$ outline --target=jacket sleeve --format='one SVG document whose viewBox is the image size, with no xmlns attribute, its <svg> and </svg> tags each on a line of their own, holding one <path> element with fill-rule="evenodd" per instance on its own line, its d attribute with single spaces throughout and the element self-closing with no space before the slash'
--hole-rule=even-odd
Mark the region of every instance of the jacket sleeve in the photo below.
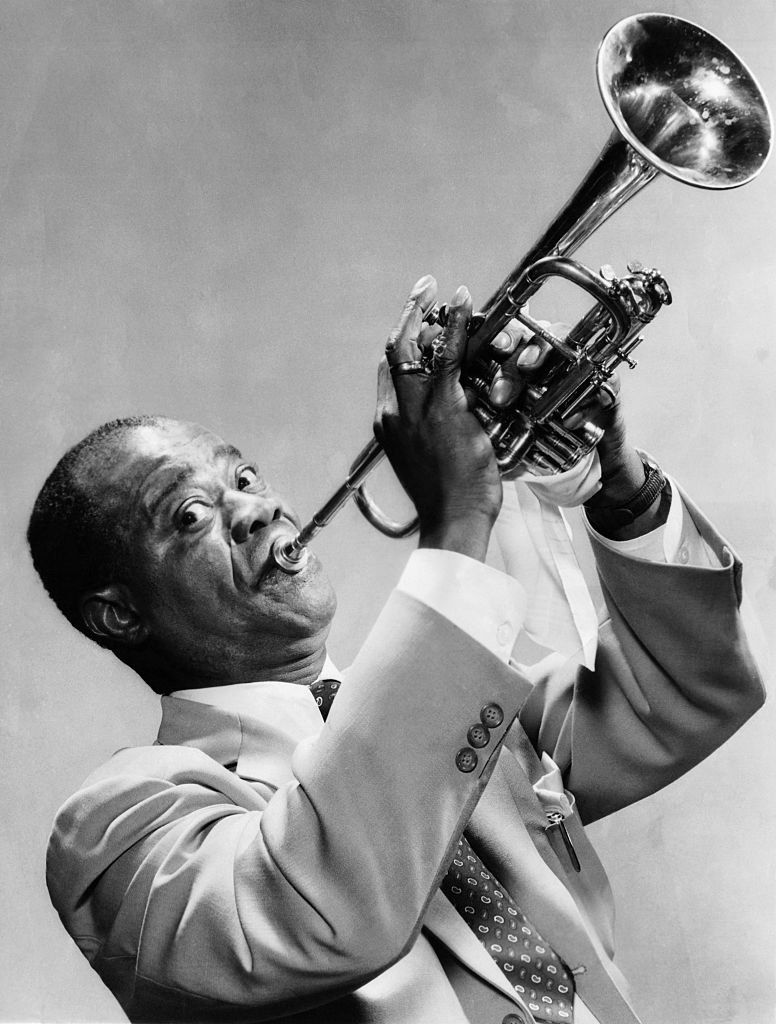
<svg viewBox="0 0 776 1024">
<path fill-rule="evenodd" d="M 300 743 L 293 760 L 294 780 L 266 799 L 197 749 L 156 747 L 121 752 L 85 784 L 60 812 L 49 848 L 48 879 L 53 900 L 68 928 L 134 1019 L 145 1019 L 148 992 L 171 994 L 170 1018 L 203 1000 L 250 1007 L 257 1022 L 324 1003 L 360 986 L 399 958 L 413 942 L 446 861 L 490 774 L 504 735 L 528 691 L 528 682 L 434 611 L 404 594 L 394 593 L 351 669 L 320 735 Z M 460 750 L 468 745 L 465 735 L 485 704 L 498 705 L 504 721 L 492 728 L 489 744 L 461 769 Z"/>
<path fill-rule="evenodd" d="M 685 773 L 725 742 L 765 701 L 760 670 L 747 634 L 747 616 L 742 613 L 742 564 L 698 509 L 684 498 L 694 524 L 720 561 L 717 569 L 654 563 L 618 554 L 592 541 L 609 616 L 600 628 L 598 654 L 593 672 L 572 664 L 541 676 L 520 713 L 520 721 L 538 752 L 548 752 L 563 771 L 566 785 L 575 795 L 582 820 L 588 823 L 653 793 Z M 749 620 L 750 634 L 757 627 Z"/>
</svg>

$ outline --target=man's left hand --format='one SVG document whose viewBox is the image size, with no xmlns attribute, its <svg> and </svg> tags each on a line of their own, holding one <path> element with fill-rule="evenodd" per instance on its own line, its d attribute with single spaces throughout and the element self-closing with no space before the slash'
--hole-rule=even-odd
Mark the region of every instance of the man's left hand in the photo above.
<svg viewBox="0 0 776 1024">
<path fill-rule="evenodd" d="M 572 430 L 581 426 L 586 421 L 602 428 L 604 433 L 597 447 L 601 468 L 601 488 L 585 505 L 591 513 L 597 508 L 618 506 L 628 501 L 643 485 L 645 478 L 643 460 L 628 441 L 620 394 L 619 375 L 613 374 L 604 387 L 598 389 L 588 402 L 566 419 L 565 426 Z M 513 319 L 491 342 L 491 352 L 502 365 L 491 385 L 489 397 L 494 406 L 503 408 L 516 400 L 525 388 L 537 380 L 552 350 L 550 345 L 533 335 L 529 328 Z M 665 519 L 659 513 L 661 503 L 657 500 L 635 523 L 611 532 L 613 539 L 626 539 L 653 529 Z M 562 339 L 568 333 L 569 325 L 539 321 L 543 327 Z M 519 470 L 511 476 L 520 476 Z"/>
</svg>

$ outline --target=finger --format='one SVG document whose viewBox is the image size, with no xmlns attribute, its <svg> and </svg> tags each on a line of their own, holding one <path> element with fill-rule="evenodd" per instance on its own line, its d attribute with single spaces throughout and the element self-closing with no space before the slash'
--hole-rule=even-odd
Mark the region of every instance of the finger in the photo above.
<svg viewBox="0 0 776 1024">
<path fill-rule="evenodd" d="M 420 355 L 418 336 L 422 326 L 425 313 L 434 304 L 437 293 L 437 283 L 431 275 L 425 275 L 416 282 L 407 299 L 396 327 L 392 330 L 386 343 L 385 352 L 391 365 L 395 365 L 400 362 L 416 360 Z"/>
<path fill-rule="evenodd" d="M 472 310 L 472 298 L 466 286 L 461 286 L 456 292 L 448 309 L 447 322 L 435 348 L 435 381 L 443 386 L 458 382 L 460 375 L 460 368 L 465 353 L 467 338 L 467 330 Z"/>
<path fill-rule="evenodd" d="M 377 405 L 378 411 L 383 408 L 395 405 L 395 390 L 389 365 L 386 357 L 382 357 L 378 367 L 377 390 Z"/>
<path fill-rule="evenodd" d="M 423 356 L 430 356 L 433 349 L 433 343 L 438 339 L 442 332 L 442 327 L 438 324 L 424 324 L 420 331 L 418 338 L 418 345 Z"/>
<path fill-rule="evenodd" d="M 500 358 L 504 352 L 508 354 L 492 378 L 489 389 L 489 399 L 495 406 L 502 408 L 515 401 L 531 379 L 535 379 L 535 373 L 544 363 L 551 350 L 551 345 L 536 336 L 531 329 L 517 320 L 509 322 L 494 342 L 498 342 L 497 347 L 501 348 Z M 549 328 L 549 322 L 539 321 L 542 327 Z"/>
<path fill-rule="evenodd" d="M 520 383 L 513 378 L 504 374 L 500 368 L 495 374 L 488 393 L 488 397 L 492 404 L 500 408 L 507 405 L 518 395 L 521 389 Z"/>
<path fill-rule="evenodd" d="M 490 345 L 496 357 L 508 357 L 514 354 L 518 347 L 525 345 L 533 335 L 531 330 L 521 322 L 513 319 L 495 336 Z"/>
<path fill-rule="evenodd" d="M 541 366 L 551 349 L 549 343 L 536 336 L 528 326 L 517 320 L 511 320 L 491 343 L 491 349 L 496 359 L 506 362 L 512 360 L 519 370 L 528 372 Z M 546 329 L 551 329 L 553 325 L 546 321 L 537 321 Z"/>
<path fill-rule="evenodd" d="M 534 334 L 530 340 L 519 354 L 516 361 L 520 370 L 527 372 L 535 371 L 542 366 L 552 350 L 552 345 Z M 565 339 L 571 329 L 570 325 L 562 322 L 551 323 L 545 320 L 539 320 L 538 323 L 543 329 L 561 340 Z"/>
<path fill-rule="evenodd" d="M 512 319 L 507 324 L 491 342 L 490 345 L 496 358 L 503 356 L 507 357 L 513 354 L 518 345 L 528 340 L 531 334 L 531 330 L 517 319 Z M 529 304 L 527 303 L 521 307 L 521 312 L 529 313 Z"/>
<path fill-rule="evenodd" d="M 598 399 L 603 408 L 608 409 L 612 408 L 617 402 L 619 398 L 620 388 L 620 380 L 619 375 L 614 373 L 607 381 L 600 385 L 598 392 Z"/>
<path fill-rule="evenodd" d="M 605 426 L 611 422 L 619 402 L 620 384 L 620 377 L 615 373 L 606 381 L 580 406 L 572 413 L 563 420 L 564 425 L 570 429 L 575 429 L 587 421 L 600 426 Z"/>
<path fill-rule="evenodd" d="M 397 406 L 397 398 L 389 365 L 385 355 L 380 361 L 378 368 L 377 391 L 377 399 L 374 420 L 374 431 L 377 437 L 381 439 L 383 422 L 386 417 L 396 412 Z"/>
<path fill-rule="evenodd" d="M 529 372 L 540 365 L 546 355 L 545 349 L 539 349 L 535 355 L 529 352 L 529 360 L 526 366 L 517 360 L 501 367 L 496 371 L 491 381 L 488 394 L 491 402 L 500 408 L 507 405 L 518 398 L 530 382 Z"/>
<path fill-rule="evenodd" d="M 548 343 L 538 339 L 528 343 L 517 356 L 516 363 L 517 367 L 523 371 L 528 371 L 536 369 L 543 363 L 552 348 Z"/>
</svg>

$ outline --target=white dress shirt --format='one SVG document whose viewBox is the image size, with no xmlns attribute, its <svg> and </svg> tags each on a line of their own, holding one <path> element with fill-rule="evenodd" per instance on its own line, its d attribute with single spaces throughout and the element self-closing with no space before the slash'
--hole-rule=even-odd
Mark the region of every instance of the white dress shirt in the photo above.
<svg viewBox="0 0 776 1024">
<path fill-rule="evenodd" d="M 560 506 L 571 507 L 585 502 L 600 487 L 600 464 L 595 450 L 568 472 L 546 477 L 526 477 L 504 484 L 504 502 L 494 530 L 494 541 L 487 565 L 456 553 L 424 548 L 412 553 L 397 588 L 424 602 L 506 662 L 511 658 L 517 636 L 523 628 L 542 646 L 556 651 L 565 658 L 579 654 L 581 661 L 592 668 L 599 620 L 573 548 L 570 530 Z M 587 530 L 603 545 L 627 557 L 705 567 L 721 564 L 697 530 L 671 477 L 672 500 L 666 523 L 635 539 L 615 542 L 595 532 L 585 519 Z"/>
</svg>

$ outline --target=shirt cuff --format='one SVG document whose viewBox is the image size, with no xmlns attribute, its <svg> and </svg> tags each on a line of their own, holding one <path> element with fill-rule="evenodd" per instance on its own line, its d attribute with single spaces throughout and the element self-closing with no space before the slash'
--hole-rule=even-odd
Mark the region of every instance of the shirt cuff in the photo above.
<svg viewBox="0 0 776 1024">
<path fill-rule="evenodd" d="M 468 556 L 444 550 L 423 548 L 413 552 L 397 585 L 398 590 L 418 600 L 447 619 L 505 663 L 508 663 L 517 636 L 522 627 L 526 611 L 526 595 L 522 586 L 513 578 Z"/>
<path fill-rule="evenodd" d="M 523 474 L 518 477 L 520 481 L 528 485 L 539 500 L 560 507 L 572 507 L 581 505 L 601 489 L 601 468 L 598 452 L 594 449 L 568 470 L 558 473 L 545 475 Z"/>
<path fill-rule="evenodd" d="M 709 546 L 702 538 L 687 509 L 674 480 L 669 475 L 665 474 L 671 488 L 671 504 L 666 522 L 641 536 L 627 540 L 616 541 L 602 535 L 593 528 L 585 515 L 584 519 L 588 532 L 604 547 L 624 555 L 663 564 L 681 564 L 699 567 L 720 567 L 721 564 Z"/>
</svg>

